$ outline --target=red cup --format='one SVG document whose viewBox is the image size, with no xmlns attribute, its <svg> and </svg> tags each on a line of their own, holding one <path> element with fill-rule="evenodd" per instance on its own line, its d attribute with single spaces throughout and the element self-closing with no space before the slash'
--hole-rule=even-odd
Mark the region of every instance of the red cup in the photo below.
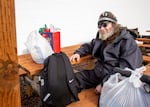
<svg viewBox="0 0 150 107">
<path fill-rule="evenodd" d="M 53 49 L 55 53 L 60 53 L 60 32 L 54 32 L 52 33 L 53 43 Z"/>
</svg>

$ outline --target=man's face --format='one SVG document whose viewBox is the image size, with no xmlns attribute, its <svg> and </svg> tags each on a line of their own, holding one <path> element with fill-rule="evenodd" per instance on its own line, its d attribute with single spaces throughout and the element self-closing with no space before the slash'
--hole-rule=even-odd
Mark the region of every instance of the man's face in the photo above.
<svg viewBox="0 0 150 107">
<path fill-rule="evenodd" d="M 106 39 L 114 34 L 114 26 L 112 22 L 106 21 L 104 21 L 98 24 L 99 32 L 99 38 L 103 40 L 107 40 Z"/>
</svg>

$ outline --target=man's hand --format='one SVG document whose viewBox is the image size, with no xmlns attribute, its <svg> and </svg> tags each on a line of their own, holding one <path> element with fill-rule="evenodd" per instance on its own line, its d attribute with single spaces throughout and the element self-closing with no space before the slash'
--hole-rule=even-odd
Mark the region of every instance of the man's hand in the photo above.
<svg viewBox="0 0 150 107">
<path fill-rule="evenodd" d="M 78 54 L 74 54 L 70 57 L 70 61 L 73 62 L 75 61 L 78 62 L 80 61 L 80 55 Z"/>
</svg>

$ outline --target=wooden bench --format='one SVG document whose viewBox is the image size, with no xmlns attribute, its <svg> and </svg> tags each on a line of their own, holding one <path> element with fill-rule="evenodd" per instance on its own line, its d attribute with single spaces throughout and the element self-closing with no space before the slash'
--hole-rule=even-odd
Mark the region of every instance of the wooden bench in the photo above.
<svg viewBox="0 0 150 107">
<path fill-rule="evenodd" d="M 39 73 L 43 67 L 43 64 L 36 64 L 32 59 L 30 54 L 24 54 L 26 55 L 22 55 L 18 56 L 18 60 L 20 68 L 20 72 L 23 72 L 19 74 L 24 75 L 25 75 L 31 78 L 32 80 L 33 78 L 33 77 Z M 97 107 L 98 101 L 98 95 L 95 94 L 94 89 L 95 88 L 90 88 L 92 89 L 87 89 L 82 91 L 79 93 L 79 97 L 80 101 L 76 102 L 74 102 L 68 105 L 67 107 Z M 78 45 L 74 45 L 67 47 L 65 47 L 61 48 L 61 51 L 65 52 L 69 58 L 73 53 L 74 51 L 80 47 L 80 44 L 76 44 Z M 94 60 L 92 56 L 89 55 L 89 56 L 82 57 L 80 61 L 81 62 L 71 62 L 72 64 L 76 64 L 84 62 L 89 60 L 91 60 L 89 61 Z M 147 64 L 148 69 L 146 70 L 145 74 L 149 75 L 150 73 L 150 66 L 148 65 Z M 147 58 L 144 56 L 143 58 L 146 60 Z"/>
<path fill-rule="evenodd" d="M 21 75 L 26 74 L 28 74 L 28 76 L 32 76 L 31 77 L 35 75 L 39 74 L 39 73 L 43 67 L 43 64 L 38 64 L 33 61 L 31 55 L 29 54 L 26 54 L 18 56 L 18 60 L 20 68 L 20 70 L 19 70 Z M 73 53 L 74 51 L 80 47 L 80 44 L 76 44 L 78 45 L 74 45 L 61 48 L 61 51 L 66 53 L 69 58 Z M 71 62 L 72 64 L 76 64 L 84 62 L 89 60 L 93 60 L 93 57 L 91 55 L 87 55 L 89 56 L 82 57 L 80 61 L 78 62 Z M 143 55 L 143 58 L 144 62 L 150 62 L 150 57 L 148 56 Z M 150 47 L 150 45 L 148 44 L 138 44 L 139 47 Z"/>
<path fill-rule="evenodd" d="M 149 63 L 150 61 L 150 56 L 144 55 L 143 53 L 143 60 L 144 62 Z M 150 48 L 150 44 L 139 44 L 137 45 L 141 48 Z"/>
<path fill-rule="evenodd" d="M 39 73 L 43 67 L 43 64 L 38 64 L 33 61 L 31 55 L 29 54 L 26 54 L 18 56 L 18 60 L 20 68 L 21 69 L 25 71 L 26 71 L 26 72 L 29 76 L 33 76 L 39 74 Z M 78 45 L 74 45 L 67 47 L 65 47 L 61 48 L 61 51 L 66 53 L 69 58 L 73 53 L 74 51 L 80 47 L 80 44 L 76 44 Z M 87 55 L 89 56 L 82 57 L 79 62 L 71 62 L 71 64 L 78 64 L 89 60 L 93 60 L 93 57 L 91 55 Z"/>
<path fill-rule="evenodd" d="M 25 75 L 29 77 L 30 79 L 34 79 L 34 76 L 38 75 L 42 68 L 43 68 L 43 64 L 36 64 L 32 59 L 31 55 L 29 54 L 26 54 L 18 56 L 18 60 L 20 68 L 19 73 L 20 71 L 20 75 Z M 68 105 L 67 107 L 97 107 L 98 103 L 98 95 L 95 94 L 94 88 L 89 88 L 91 89 L 87 89 L 80 92 L 78 96 L 79 96 L 80 101 L 76 102 L 74 102 Z M 73 53 L 74 51 L 80 47 L 80 44 L 76 44 L 78 45 L 74 45 L 67 47 L 65 47 L 61 48 L 61 51 L 66 53 L 69 58 Z M 77 64 L 88 61 L 89 60 L 95 60 L 91 57 L 93 56 L 88 55 L 90 56 L 86 56 L 82 58 L 81 58 L 80 62 L 70 62 L 73 64 Z"/>
<path fill-rule="evenodd" d="M 142 49 L 142 48 L 146 50 L 147 49 L 149 49 L 150 51 L 150 38 L 136 38 L 136 40 L 141 42 L 143 42 L 137 45 Z M 143 59 L 145 63 L 150 63 L 150 56 L 143 54 Z"/>
</svg>

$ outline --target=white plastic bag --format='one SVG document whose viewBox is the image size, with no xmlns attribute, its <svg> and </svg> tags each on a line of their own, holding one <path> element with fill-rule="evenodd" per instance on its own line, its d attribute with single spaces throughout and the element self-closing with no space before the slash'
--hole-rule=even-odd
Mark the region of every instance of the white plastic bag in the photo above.
<svg viewBox="0 0 150 107">
<path fill-rule="evenodd" d="M 122 74 L 117 73 L 111 76 L 110 77 L 104 84 L 102 90 L 99 102 L 99 107 L 150 107 L 150 94 L 146 93 L 143 87 L 144 82 L 143 84 L 140 80 L 141 75 L 142 77 L 142 73 L 145 68 L 146 67 L 143 67 L 139 68 L 134 71 L 130 70 L 132 73 L 130 77 L 124 77 L 120 75 Z"/>
<path fill-rule="evenodd" d="M 26 42 L 25 43 L 25 44 L 31 55 L 33 60 L 37 63 L 42 64 L 44 62 L 45 58 L 46 58 L 53 53 L 53 51 L 50 45 L 47 40 L 43 37 L 35 30 L 36 31 L 32 31 L 29 35 Z"/>
</svg>

